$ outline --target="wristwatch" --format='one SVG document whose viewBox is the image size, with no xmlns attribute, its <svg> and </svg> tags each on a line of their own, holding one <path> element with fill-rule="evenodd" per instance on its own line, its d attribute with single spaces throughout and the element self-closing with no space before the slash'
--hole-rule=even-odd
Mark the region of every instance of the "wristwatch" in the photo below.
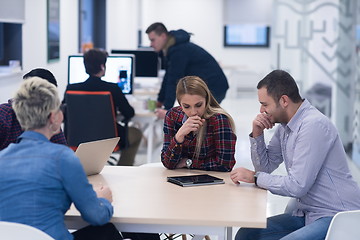
<svg viewBox="0 0 360 240">
<path fill-rule="evenodd" d="M 254 176 L 254 182 L 256 186 L 258 186 L 257 183 L 258 173 L 255 173 Z"/>
<path fill-rule="evenodd" d="M 192 164 L 192 160 L 191 159 L 187 159 L 185 163 L 186 163 L 186 166 L 189 170 Z"/>
</svg>

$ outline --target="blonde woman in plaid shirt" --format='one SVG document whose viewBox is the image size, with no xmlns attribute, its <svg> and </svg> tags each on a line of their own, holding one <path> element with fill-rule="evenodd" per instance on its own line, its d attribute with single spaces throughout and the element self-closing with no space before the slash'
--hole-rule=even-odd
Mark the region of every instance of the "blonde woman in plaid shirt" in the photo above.
<svg viewBox="0 0 360 240">
<path fill-rule="evenodd" d="M 180 106 L 174 107 L 167 112 L 164 124 L 164 142 L 161 154 L 161 159 L 164 166 L 169 169 L 184 168 L 218 171 L 231 171 L 235 164 L 235 160 L 234 156 L 236 139 L 234 122 L 231 116 L 223 109 L 220 106 L 211 93 L 205 82 L 200 78 L 196 76 L 188 76 L 179 80 L 176 90 L 176 97 Z"/>
</svg>

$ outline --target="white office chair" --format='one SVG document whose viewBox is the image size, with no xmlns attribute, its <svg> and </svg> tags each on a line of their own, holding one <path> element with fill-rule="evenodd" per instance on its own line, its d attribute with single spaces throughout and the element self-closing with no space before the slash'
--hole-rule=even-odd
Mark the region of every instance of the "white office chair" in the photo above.
<svg viewBox="0 0 360 240">
<path fill-rule="evenodd" d="M 38 229 L 28 225 L 18 223 L 10 222 L 0 221 L 0 239 L 13 240 L 55 240 L 47 234 Z"/>
<path fill-rule="evenodd" d="M 329 227 L 325 240 L 337 240 L 341 239 L 352 240 L 358 240 L 360 235 L 360 229 L 359 225 L 360 221 L 360 210 L 353 210 L 355 211 L 350 211 L 340 212 L 335 215 L 332 220 Z"/>
</svg>

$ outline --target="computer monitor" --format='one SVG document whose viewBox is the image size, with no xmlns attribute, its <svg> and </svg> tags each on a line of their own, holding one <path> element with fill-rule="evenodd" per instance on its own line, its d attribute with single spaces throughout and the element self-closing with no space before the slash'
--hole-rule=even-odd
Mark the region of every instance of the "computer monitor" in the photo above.
<svg viewBox="0 0 360 240">
<path fill-rule="evenodd" d="M 226 25 L 224 28 L 224 46 L 227 47 L 269 47 L 270 43 L 270 27 L 265 25 L 259 24 L 236 24 L 232 25 Z"/>
<path fill-rule="evenodd" d="M 105 76 L 102 77 L 102 80 L 118 84 L 124 94 L 132 94 L 133 89 L 133 85 L 135 61 L 135 56 L 130 54 L 125 55 L 112 55 L 108 56 L 106 63 L 106 69 Z M 90 77 L 86 72 L 83 60 L 83 55 L 70 55 L 68 58 L 68 84 L 80 83 L 85 81 Z"/>
<path fill-rule="evenodd" d="M 135 55 L 135 72 L 136 70 L 135 76 L 140 77 L 157 77 L 160 65 L 159 62 L 158 53 L 152 50 L 112 50 L 111 53 L 114 54 L 131 54 Z"/>
</svg>

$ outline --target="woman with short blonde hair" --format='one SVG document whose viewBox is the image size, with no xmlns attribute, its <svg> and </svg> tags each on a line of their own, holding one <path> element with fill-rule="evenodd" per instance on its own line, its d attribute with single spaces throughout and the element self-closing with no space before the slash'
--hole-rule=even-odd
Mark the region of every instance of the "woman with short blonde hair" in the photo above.
<svg viewBox="0 0 360 240">
<path fill-rule="evenodd" d="M 88 240 L 95 239 L 122 240 L 121 236 L 115 227 L 109 221 L 113 215 L 112 198 L 111 190 L 105 186 L 94 191 L 88 180 L 80 161 L 71 149 L 65 145 L 52 143 L 49 139 L 60 131 L 60 127 L 63 120 L 63 115 L 60 109 L 60 100 L 55 86 L 47 81 L 37 77 L 32 77 L 22 83 L 13 100 L 13 108 L 20 124 L 25 131 L 18 138 L 16 143 L 12 143 L 0 152 L 0 221 L 16 222 L 29 225 L 39 229 L 58 240 Z M 64 223 L 64 216 L 73 202 L 85 221 L 92 225 L 76 231 L 71 234 Z"/>
</svg>

